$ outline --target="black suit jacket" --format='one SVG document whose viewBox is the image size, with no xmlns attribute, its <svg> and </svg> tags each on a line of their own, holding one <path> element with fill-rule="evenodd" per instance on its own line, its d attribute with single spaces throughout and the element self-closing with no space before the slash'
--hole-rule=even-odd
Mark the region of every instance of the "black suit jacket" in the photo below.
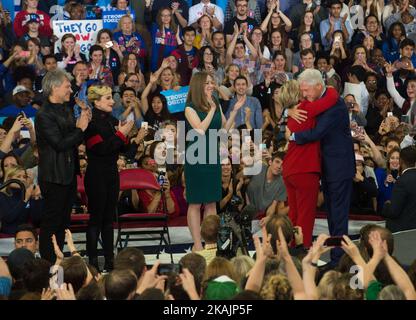
<svg viewBox="0 0 416 320">
<path fill-rule="evenodd" d="M 391 203 L 386 203 L 383 208 L 382 214 L 386 219 L 386 226 L 390 231 L 395 232 L 405 230 L 416 229 L 416 169 L 409 169 L 401 176 L 399 178 L 395 184 L 392 194 Z"/>
</svg>

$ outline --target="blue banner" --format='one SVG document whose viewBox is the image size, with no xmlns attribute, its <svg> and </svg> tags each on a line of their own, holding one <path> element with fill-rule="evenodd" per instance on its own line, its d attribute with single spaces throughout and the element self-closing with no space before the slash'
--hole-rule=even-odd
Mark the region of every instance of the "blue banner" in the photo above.
<svg viewBox="0 0 416 320">
<path fill-rule="evenodd" d="M 189 90 L 189 86 L 185 86 L 183 87 L 182 87 L 178 90 L 171 90 L 161 91 L 161 95 L 162 94 L 166 97 L 169 111 L 171 113 L 183 112 L 185 108 L 187 96 Z"/>
<path fill-rule="evenodd" d="M 9 12 L 13 22 L 15 15 L 15 10 L 16 12 L 20 10 L 20 5 L 14 0 L 4 0 L 6 1 L 1 1 L 2 3 L 3 9 Z"/>
<path fill-rule="evenodd" d="M 113 30 L 117 29 L 120 18 L 125 15 L 128 14 L 128 10 L 111 10 L 107 11 L 103 11 L 102 13 L 103 23 L 103 27 L 107 29 Z M 130 13 L 130 15 L 135 21 L 135 17 L 134 13 Z"/>
</svg>

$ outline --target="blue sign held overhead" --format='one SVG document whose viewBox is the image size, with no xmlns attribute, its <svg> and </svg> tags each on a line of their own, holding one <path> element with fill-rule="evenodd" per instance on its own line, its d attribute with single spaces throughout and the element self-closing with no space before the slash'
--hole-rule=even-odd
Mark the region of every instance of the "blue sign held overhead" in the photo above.
<svg viewBox="0 0 416 320">
<path fill-rule="evenodd" d="M 162 94 L 166 97 L 169 111 L 171 113 L 183 112 L 185 108 L 189 86 L 185 86 L 183 87 L 182 87 L 178 90 L 171 90 L 161 91 L 161 95 Z"/>
<path fill-rule="evenodd" d="M 125 15 L 128 14 L 128 10 L 110 10 L 108 11 L 103 11 L 102 15 L 104 28 L 108 29 L 113 30 L 117 29 L 119 20 Z M 135 16 L 133 12 L 130 12 L 130 16 L 135 20 Z"/>
</svg>

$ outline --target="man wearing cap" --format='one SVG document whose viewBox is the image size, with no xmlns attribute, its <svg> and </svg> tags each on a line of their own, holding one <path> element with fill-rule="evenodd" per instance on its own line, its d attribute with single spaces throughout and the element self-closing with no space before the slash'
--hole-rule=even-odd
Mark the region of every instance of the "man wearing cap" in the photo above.
<svg viewBox="0 0 416 320">
<path fill-rule="evenodd" d="M 31 100 L 32 92 L 23 85 L 17 85 L 13 90 L 12 95 L 13 93 L 13 100 L 14 104 L 9 105 L 4 108 L 0 109 L 0 117 L 6 117 L 11 116 L 15 117 L 21 112 L 25 113 L 26 117 L 31 118 L 35 117 L 37 110 L 30 104 Z"/>
<path fill-rule="evenodd" d="M 329 2 L 330 6 L 329 13 L 330 11 L 330 15 L 328 19 L 324 20 L 320 23 L 320 31 L 322 44 L 327 52 L 329 50 L 332 43 L 332 36 L 335 31 L 341 30 L 345 39 L 347 43 L 350 43 L 352 38 L 353 32 L 351 22 L 348 18 L 348 14 L 341 16 L 343 4 L 340 0 L 333 0 Z"/>
</svg>

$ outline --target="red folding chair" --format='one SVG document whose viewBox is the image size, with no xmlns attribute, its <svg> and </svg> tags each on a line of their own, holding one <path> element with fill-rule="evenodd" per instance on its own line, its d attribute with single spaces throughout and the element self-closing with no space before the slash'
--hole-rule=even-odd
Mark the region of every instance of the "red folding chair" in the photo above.
<svg viewBox="0 0 416 320">
<path fill-rule="evenodd" d="M 120 172 L 120 191 L 133 190 L 153 190 L 161 193 L 161 198 L 163 205 L 163 211 L 154 213 L 128 213 L 116 216 L 116 224 L 118 228 L 118 233 L 116 243 L 116 247 L 120 250 L 128 246 L 129 241 L 139 241 L 160 240 L 159 244 L 157 258 L 158 258 L 163 244 L 165 248 L 170 252 L 171 261 L 173 264 L 173 256 L 170 249 L 171 243 L 168 225 L 168 215 L 166 207 L 166 198 L 162 190 L 153 173 L 143 169 L 128 169 Z M 139 228 L 142 230 L 130 230 L 134 228 Z"/>
</svg>

